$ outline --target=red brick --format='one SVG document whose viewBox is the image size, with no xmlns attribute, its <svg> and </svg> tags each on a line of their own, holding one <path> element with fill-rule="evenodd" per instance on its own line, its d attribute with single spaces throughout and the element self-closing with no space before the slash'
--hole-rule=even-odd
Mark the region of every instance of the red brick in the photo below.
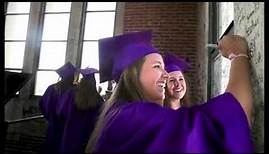
<svg viewBox="0 0 269 154">
<path fill-rule="evenodd" d="M 189 59 L 192 66 L 190 71 L 187 76 L 190 76 L 189 83 L 192 92 L 194 92 L 190 94 L 197 94 L 199 95 L 197 87 L 197 77 L 196 75 L 200 70 L 196 68 L 196 64 L 197 60 L 199 54 L 197 50 L 197 39 L 200 32 L 197 30 L 200 30 L 198 26 L 199 8 L 197 2 L 154 2 L 125 2 L 124 28 L 124 32 L 138 31 L 148 29 L 153 29 L 153 43 L 155 47 L 161 51 L 161 53 L 168 52 L 172 52 L 182 57 Z M 200 96 L 192 97 L 192 101 L 199 101 Z"/>
</svg>

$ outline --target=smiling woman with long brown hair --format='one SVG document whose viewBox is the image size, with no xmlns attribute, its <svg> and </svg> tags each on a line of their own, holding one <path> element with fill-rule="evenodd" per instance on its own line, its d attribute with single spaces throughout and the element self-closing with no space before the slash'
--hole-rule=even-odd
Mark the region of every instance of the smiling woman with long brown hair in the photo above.
<svg viewBox="0 0 269 154">
<path fill-rule="evenodd" d="M 171 108 L 175 110 L 176 110 L 183 106 L 186 107 L 190 107 L 191 103 L 189 97 L 186 78 L 185 79 L 184 73 L 189 69 L 189 65 L 184 59 L 176 57 L 176 55 L 170 53 L 166 53 L 164 56 L 165 70 L 169 73 L 169 77 L 166 84 L 166 96 L 164 102 L 164 106 Z"/>
<path fill-rule="evenodd" d="M 159 52 L 151 44 L 151 33 L 147 31 L 130 33 L 99 40 L 100 74 L 101 81 L 114 80 L 118 82 L 117 86 L 109 100 L 105 103 L 92 136 L 87 145 L 86 153 L 97 152 L 145 152 L 149 153 L 162 152 L 201 152 L 205 153 L 210 152 L 225 152 L 229 153 L 238 152 L 253 152 L 253 145 L 251 139 L 248 119 L 251 118 L 249 112 L 251 108 L 251 90 L 243 91 L 242 93 L 237 91 L 238 87 L 249 85 L 248 78 L 239 84 L 233 83 L 234 77 L 238 75 L 232 67 L 230 80 L 234 86 L 228 86 L 227 92 L 212 99 L 201 105 L 189 108 L 181 108 L 174 110 L 163 107 L 163 101 L 165 97 L 165 85 L 168 78 L 168 74 L 165 70 L 163 59 Z M 245 45 L 244 40 L 236 38 L 239 36 L 232 36 L 224 39 L 225 43 L 221 41 L 220 47 L 223 51 L 223 55 L 228 57 L 227 54 L 230 50 L 245 53 L 246 48 L 237 48 Z M 231 63 L 236 67 L 242 67 L 244 76 L 249 76 L 247 60 L 239 56 Z M 232 43 L 236 47 L 230 47 Z M 249 94 L 246 98 L 245 94 Z"/>
</svg>

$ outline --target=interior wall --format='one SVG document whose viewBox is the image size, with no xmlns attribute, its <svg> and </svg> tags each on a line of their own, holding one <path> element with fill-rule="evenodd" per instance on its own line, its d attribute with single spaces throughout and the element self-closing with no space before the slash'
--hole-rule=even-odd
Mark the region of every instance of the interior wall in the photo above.
<svg viewBox="0 0 269 154">
<path fill-rule="evenodd" d="M 198 85 L 199 83 L 197 79 L 198 72 L 197 61 L 198 54 L 197 43 L 197 36 L 200 35 L 199 30 L 203 30 L 203 28 L 198 28 L 204 26 L 198 24 L 199 20 L 199 13 L 198 8 L 200 3 L 194 2 L 173 2 L 175 3 L 167 2 L 125 2 L 124 28 L 124 32 L 128 32 L 139 31 L 150 29 L 153 31 L 153 43 L 156 48 L 162 53 L 170 52 L 188 60 L 191 66 L 191 68 L 188 72 L 184 74 L 187 79 L 189 84 L 188 88 L 190 95 L 190 99 L 193 104 L 197 103 L 203 97 L 201 93 Z M 201 36 L 199 42 L 204 41 Z M 199 54 L 201 49 L 199 47 Z"/>
</svg>

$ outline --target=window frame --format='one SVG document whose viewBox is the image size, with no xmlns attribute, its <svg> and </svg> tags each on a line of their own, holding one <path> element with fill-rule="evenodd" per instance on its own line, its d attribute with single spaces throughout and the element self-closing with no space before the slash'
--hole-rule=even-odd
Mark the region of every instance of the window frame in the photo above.
<svg viewBox="0 0 269 154">
<path fill-rule="evenodd" d="M 81 68 L 82 63 L 83 47 L 84 42 L 98 42 L 98 40 L 85 40 L 84 37 L 86 23 L 87 13 L 90 12 L 114 12 L 114 23 L 113 32 L 112 36 L 116 35 L 117 29 L 117 22 L 120 17 L 119 16 L 119 11 L 123 12 L 121 11 L 124 9 L 125 3 L 116 2 L 115 10 L 99 10 L 91 11 L 87 10 L 87 8 L 88 2 L 84 2 L 84 10 L 82 10 L 84 15 L 83 21 L 84 21 L 82 29 L 83 29 L 83 32 L 81 36 L 80 43 L 81 46 L 80 51 L 80 59 L 78 67 Z M 107 89 L 105 89 L 105 91 L 109 90 L 113 90 L 110 88 L 112 84 L 112 81 L 107 81 L 102 83 L 97 83 L 98 87 L 99 86 L 103 84 L 105 84 L 107 85 Z M 124 29 L 121 29 L 121 33 L 123 30 Z M 124 19 L 122 18 L 121 18 L 122 20 Z M 123 27 L 122 24 L 121 27 Z"/>
<path fill-rule="evenodd" d="M 229 22 L 222 33 L 219 29 L 220 19 L 220 13 L 219 15 L 220 9 L 220 3 L 218 2 L 209 2 L 209 31 L 208 35 L 209 37 L 209 41 L 208 43 L 214 44 L 218 43 L 216 41 L 221 39 L 224 35 L 229 34 L 233 34 L 234 23 L 234 19 L 229 21 Z M 214 62 L 219 58 L 219 50 L 215 48 L 208 48 L 208 75 L 207 94 L 207 99 L 214 97 L 214 85 L 215 87 L 214 79 L 215 75 L 214 68 Z"/>
<path fill-rule="evenodd" d="M 25 44 L 22 72 L 27 73 L 32 73 L 32 78 L 20 91 L 21 98 L 40 97 L 40 95 L 35 95 L 35 87 L 37 75 L 37 71 L 41 70 L 42 71 L 56 71 L 53 69 L 40 69 L 38 68 L 40 57 L 42 37 L 43 28 L 44 24 L 46 2 L 33 2 L 35 3 L 30 2 L 30 10 L 28 23 L 27 34 Z M 77 67 L 81 67 L 82 59 L 82 55 L 84 36 L 85 24 L 87 8 L 87 2 L 71 2 L 71 10 L 69 20 L 69 25 L 67 37 L 67 45 L 65 53 L 65 62 L 70 61 Z M 118 13 L 123 11 L 125 2 L 116 2 L 115 14 L 114 20 L 114 24 L 113 35 L 122 33 L 123 29 L 123 15 Z M 80 20 L 79 27 L 76 32 L 76 30 L 71 30 L 72 19 L 72 15 L 80 13 Z M 5 13 L 7 9 L 8 2 L 5 2 Z M 75 41 L 72 37 L 72 33 L 76 35 Z M 95 12 L 103 12 L 101 11 L 92 11 Z M 76 42 L 72 44 L 71 42 Z"/>
<path fill-rule="evenodd" d="M 40 2 L 43 3 L 42 8 L 43 11 L 41 12 L 40 16 L 42 16 L 42 23 L 40 23 L 42 26 L 40 33 L 41 33 L 40 37 L 40 41 L 39 46 L 40 46 L 38 51 L 37 64 L 35 70 L 34 80 L 33 87 L 31 87 L 31 95 L 36 96 L 42 96 L 35 93 L 37 85 L 37 73 L 40 72 L 45 71 L 54 72 L 58 69 L 43 68 L 39 68 L 39 66 L 41 55 L 41 51 L 42 43 L 45 42 L 64 42 L 66 43 L 65 52 L 65 56 L 63 65 L 66 61 L 66 56 L 68 40 L 68 35 L 70 28 L 70 18 L 72 9 L 72 5 L 73 1 L 72 3 L 71 1 L 70 12 L 64 12 L 66 11 L 60 12 L 46 12 L 46 6 L 47 2 Z M 43 40 L 43 35 L 45 20 L 45 16 L 48 14 L 69 14 L 68 28 L 67 32 L 67 36 L 66 40 Z M 52 82 L 51 84 L 53 84 Z"/>
<path fill-rule="evenodd" d="M 4 45 L 5 47 L 5 43 L 8 42 L 24 42 L 25 44 L 24 49 L 23 53 L 24 51 L 24 56 L 25 56 L 26 45 L 27 39 L 27 34 L 29 26 L 30 19 L 31 9 L 31 1 L 30 4 L 30 8 L 29 13 L 7 13 L 8 3 L 10 2 L 4 2 L 4 13 L 5 17 L 4 20 L 5 20 L 4 24 L 6 24 L 6 17 L 9 16 L 24 15 L 28 15 L 28 20 L 26 32 L 26 36 L 25 40 L 6 40 L 4 37 Z M 16 71 L 23 72 L 23 63 L 22 66 L 21 68 L 15 68 L 5 67 L 5 62 L 4 64 L 4 70 L 7 71 Z M 22 60 L 24 64 L 24 58 Z M 5 34 L 5 31 L 4 32 Z"/>
</svg>

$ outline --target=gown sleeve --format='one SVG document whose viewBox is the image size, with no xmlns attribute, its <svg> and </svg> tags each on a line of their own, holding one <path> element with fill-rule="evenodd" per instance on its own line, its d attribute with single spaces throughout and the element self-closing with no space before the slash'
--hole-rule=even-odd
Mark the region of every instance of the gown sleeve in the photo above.
<svg viewBox="0 0 269 154">
<path fill-rule="evenodd" d="M 49 120 L 49 118 L 54 116 L 55 114 L 55 106 L 57 102 L 57 96 L 56 92 L 54 88 L 54 85 L 50 85 L 46 90 L 43 95 L 40 99 L 39 101 L 39 105 L 41 112 L 47 120 L 48 118 Z"/>
<path fill-rule="evenodd" d="M 46 136 L 46 140 L 44 144 L 44 150 L 43 148 L 44 153 L 58 153 L 59 148 L 62 134 L 62 125 L 60 121 L 58 119 L 56 115 L 56 107 L 58 103 L 59 99 L 59 95 L 57 94 L 55 90 L 54 85 L 50 85 L 46 90 L 44 94 L 40 99 L 39 104 L 41 111 L 44 116 L 48 121 L 48 124 Z"/>
<path fill-rule="evenodd" d="M 161 107 L 161 106 L 155 103 L 141 102 L 134 102 L 125 104 L 117 108 L 118 112 L 105 124 L 100 137 L 95 148 L 95 152 L 177 152 L 189 152 L 193 153 L 200 152 L 206 153 L 211 152 L 226 152 L 230 153 L 239 152 L 253 152 L 253 146 L 251 141 L 250 132 L 245 116 L 239 103 L 230 93 L 226 93 L 208 101 L 207 103 L 196 107 L 188 108 L 182 108 L 176 111 L 171 109 Z"/>
<path fill-rule="evenodd" d="M 194 112 L 199 111 L 203 112 L 212 122 L 219 130 L 219 136 L 223 145 L 223 149 L 228 152 L 254 152 L 252 140 L 251 135 L 251 131 L 249 127 L 246 115 L 243 110 L 243 109 L 237 99 L 231 94 L 231 93 L 227 92 L 212 99 L 211 99 L 206 103 L 202 105 L 193 108 Z"/>
</svg>

